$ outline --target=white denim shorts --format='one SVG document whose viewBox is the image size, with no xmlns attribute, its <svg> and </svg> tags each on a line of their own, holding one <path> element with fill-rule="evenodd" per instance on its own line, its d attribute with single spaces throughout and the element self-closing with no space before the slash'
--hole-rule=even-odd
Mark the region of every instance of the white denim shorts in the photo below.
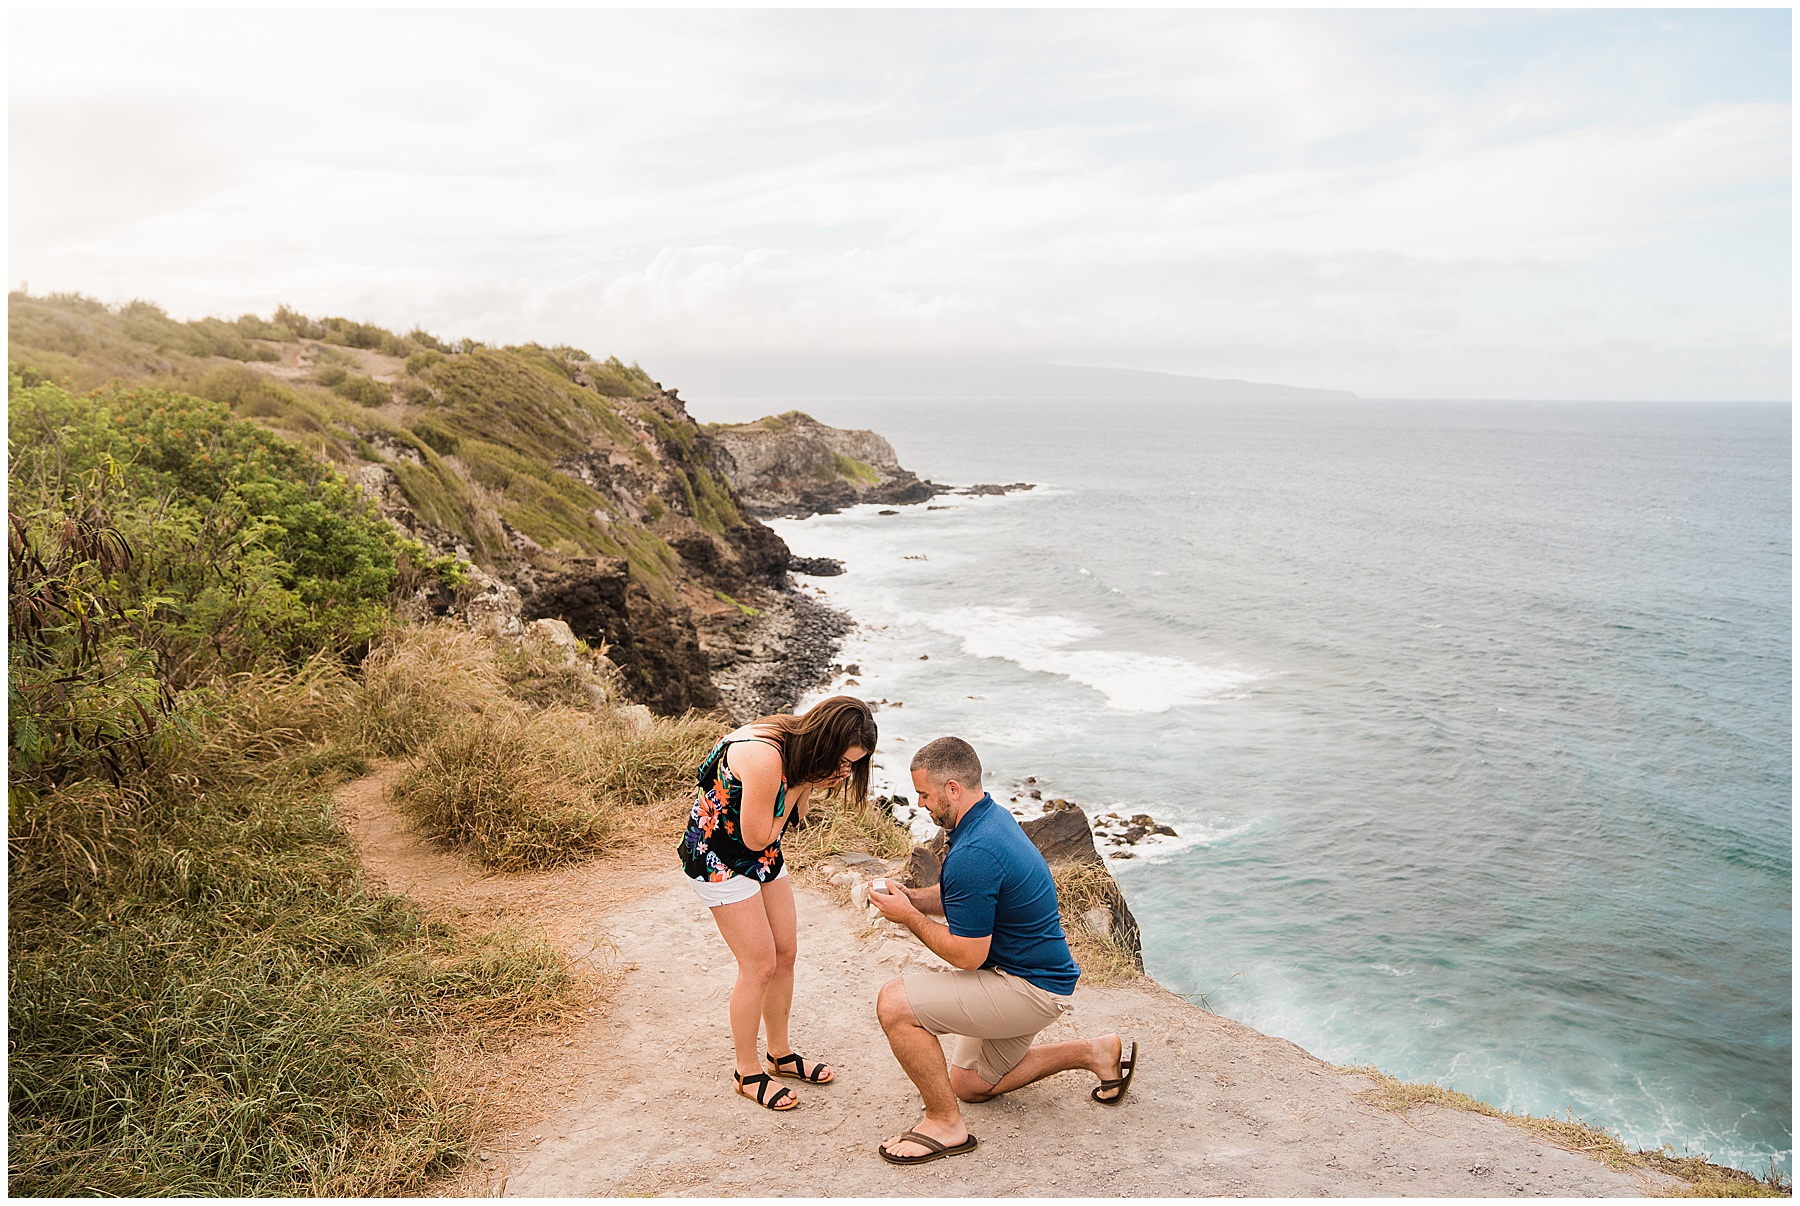
<svg viewBox="0 0 1800 1206">
<path fill-rule="evenodd" d="M 733 875 L 722 881 L 705 881 L 692 879 L 684 875 L 683 877 L 696 894 L 709 908 L 753 899 L 760 894 L 762 882 L 748 876 Z M 787 877 L 788 871 L 785 864 L 774 878 L 778 879 Z"/>
</svg>

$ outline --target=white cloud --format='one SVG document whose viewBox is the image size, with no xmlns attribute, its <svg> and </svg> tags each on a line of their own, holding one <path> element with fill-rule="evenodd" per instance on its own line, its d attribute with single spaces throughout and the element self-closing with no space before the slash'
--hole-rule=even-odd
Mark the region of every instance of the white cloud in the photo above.
<svg viewBox="0 0 1800 1206">
<path fill-rule="evenodd" d="M 1335 12 L 414 12 L 115 13 L 105 23 L 34 10 L 13 15 L 11 269 L 35 288 L 157 298 L 178 313 L 266 312 L 276 303 L 483 338 L 562 340 L 647 361 L 661 352 L 997 352 L 1390 392 L 1491 394 L 1492 363 L 1536 363 L 1534 389 L 1596 390 L 1596 365 L 1625 373 L 1608 340 L 1638 341 L 1681 380 L 1715 371 L 1771 388 L 1782 351 L 1765 336 L 1787 326 L 1790 111 L 1782 88 L 1750 86 L 1742 26 L 1771 16 L 1692 14 L 1675 33 L 1632 15 Z"/>
</svg>

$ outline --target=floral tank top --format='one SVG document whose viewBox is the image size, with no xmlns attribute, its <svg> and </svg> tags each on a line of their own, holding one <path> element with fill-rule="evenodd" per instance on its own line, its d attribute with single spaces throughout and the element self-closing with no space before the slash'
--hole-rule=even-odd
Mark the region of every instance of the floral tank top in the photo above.
<svg viewBox="0 0 1800 1206">
<path fill-rule="evenodd" d="M 738 874 L 764 883 L 776 877 L 783 867 L 779 828 L 774 841 L 765 849 L 753 850 L 745 846 L 741 837 L 742 784 L 731 772 L 725 761 L 726 750 L 737 741 L 722 739 L 702 763 L 695 777 L 699 791 L 678 850 L 685 874 L 693 879 L 717 883 Z M 776 798 L 773 815 L 781 819 L 786 809 L 785 795 L 788 784 L 783 776 Z M 762 740 L 771 745 L 776 743 L 760 738 L 739 738 L 743 740 Z"/>
</svg>

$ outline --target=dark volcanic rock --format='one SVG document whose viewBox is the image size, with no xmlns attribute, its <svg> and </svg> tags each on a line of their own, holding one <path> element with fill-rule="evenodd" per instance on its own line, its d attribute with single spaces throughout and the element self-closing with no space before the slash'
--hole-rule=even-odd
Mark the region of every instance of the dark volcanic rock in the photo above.
<svg viewBox="0 0 1800 1206">
<path fill-rule="evenodd" d="M 948 844 L 945 832 L 940 828 L 929 842 L 922 844 L 915 844 L 909 855 L 902 877 L 902 882 L 912 888 L 926 888 L 939 884 L 943 859 Z"/>
<path fill-rule="evenodd" d="M 721 702 L 690 615 L 684 610 L 675 612 L 654 599 L 642 586 L 631 581 L 626 561 L 616 558 L 600 558 L 591 569 L 573 568 L 544 576 L 523 600 L 522 619 L 555 618 L 568 623 L 573 634 L 592 645 L 607 644 L 609 658 L 618 666 L 631 694 L 662 715 L 678 715 L 691 708 L 716 708 Z"/>
<path fill-rule="evenodd" d="M 721 580 L 724 560 L 720 553 L 718 542 L 706 532 L 693 532 L 667 541 L 687 566 L 709 582 Z"/>
<path fill-rule="evenodd" d="M 1093 840 L 1087 819 L 1080 807 L 1063 801 L 1063 806 L 1040 817 L 1021 822 L 1021 828 L 1051 865 L 1067 863 L 1105 866 Z M 1144 970 L 1140 928 L 1116 882 L 1108 874 L 1102 900 L 1111 913 L 1111 934 L 1130 952 L 1139 971 Z M 928 843 L 914 845 L 901 878 L 908 887 L 923 888 L 938 883 L 948 840 L 941 828 Z"/>
<path fill-rule="evenodd" d="M 793 557 L 789 564 L 790 572 L 811 576 L 836 576 L 844 573 L 844 565 L 841 560 L 825 557 Z"/>
<path fill-rule="evenodd" d="M 1080 864 L 1105 865 L 1095 846 L 1086 815 L 1078 806 L 1068 805 L 1022 823 L 1021 827 L 1050 863 L 1066 862 Z M 1140 928 L 1115 880 L 1108 875 L 1102 899 L 1111 914 L 1111 935 L 1131 953 L 1138 970 L 1144 969 Z"/>
<path fill-rule="evenodd" d="M 721 538 L 699 530 L 675 537 L 667 541 L 690 571 L 709 584 L 729 590 L 741 590 L 746 583 L 778 587 L 785 586 L 791 555 L 785 543 L 775 532 L 759 522 L 751 522 L 726 529 Z"/>
<path fill-rule="evenodd" d="M 740 574 L 749 581 L 775 587 L 784 587 L 793 557 L 787 545 L 773 530 L 758 522 L 753 521 L 727 529 L 724 533 L 725 542 L 736 552 Z"/>
<path fill-rule="evenodd" d="M 1065 807 L 1021 823 L 1021 827 L 1049 862 L 1070 862 L 1100 864 L 1104 861 L 1096 848 L 1086 816 L 1079 807 Z"/>
</svg>

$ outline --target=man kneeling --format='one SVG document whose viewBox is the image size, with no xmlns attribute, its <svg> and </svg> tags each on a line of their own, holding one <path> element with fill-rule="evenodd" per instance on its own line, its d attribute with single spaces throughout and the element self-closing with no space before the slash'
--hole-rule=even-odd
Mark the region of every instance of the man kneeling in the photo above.
<svg viewBox="0 0 1800 1206">
<path fill-rule="evenodd" d="M 1066 1010 L 1080 973 L 1061 929 L 1055 886 L 1047 863 L 1010 813 L 982 792 L 980 762 L 968 742 L 945 736 L 923 746 L 911 760 L 912 778 L 920 802 L 947 834 L 948 845 L 938 886 L 912 890 L 889 880 L 887 892 L 872 891 L 869 898 L 887 918 L 903 925 L 958 971 L 908 974 L 883 986 L 876 1010 L 897 1059 L 922 1096 L 926 1115 L 914 1128 L 888 1140 L 878 1150 L 890 1163 L 913 1164 L 973 1151 L 977 1141 L 964 1125 L 958 1102 L 981 1102 L 1059 1072 L 1086 1069 L 1101 1079 L 1093 1100 L 1114 1105 L 1124 1096 L 1134 1070 L 1136 1043 L 1127 1056 L 1118 1035 L 1032 1046 L 1032 1039 Z M 938 1034 L 957 1035 L 947 1071 Z M 942 913 L 945 922 L 934 921 L 925 913 Z"/>
</svg>

